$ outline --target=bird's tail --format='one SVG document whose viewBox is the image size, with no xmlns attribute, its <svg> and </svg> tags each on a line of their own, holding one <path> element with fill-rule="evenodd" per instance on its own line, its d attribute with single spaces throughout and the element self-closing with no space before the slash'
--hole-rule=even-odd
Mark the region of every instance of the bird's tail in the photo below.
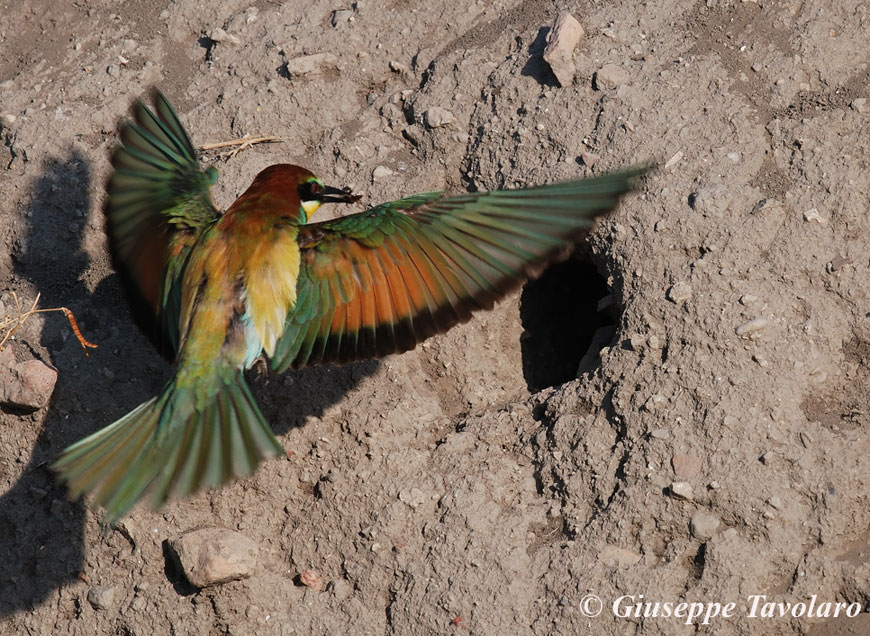
<svg viewBox="0 0 870 636">
<path fill-rule="evenodd" d="M 202 380 L 199 386 L 180 388 L 172 380 L 160 395 L 146 402 L 112 424 L 65 449 L 52 467 L 67 484 L 72 497 L 92 492 L 96 502 L 105 508 L 107 523 L 114 523 L 148 491 L 152 508 L 157 509 L 171 496 L 183 497 L 201 488 L 220 485 L 235 477 L 252 474 L 261 459 L 283 453 L 283 449 L 268 426 L 240 372 L 229 378 Z"/>
</svg>

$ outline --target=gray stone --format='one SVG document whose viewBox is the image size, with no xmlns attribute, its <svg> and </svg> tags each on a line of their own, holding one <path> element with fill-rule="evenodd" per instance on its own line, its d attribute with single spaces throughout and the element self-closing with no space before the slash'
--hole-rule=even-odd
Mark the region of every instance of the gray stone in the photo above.
<svg viewBox="0 0 870 636">
<path fill-rule="evenodd" d="M 380 181 L 388 177 L 393 175 L 394 173 L 391 169 L 382 165 L 378 165 L 372 172 L 372 180 L 376 182 L 376 181 Z"/>
<path fill-rule="evenodd" d="M 297 57 L 287 61 L 287 70 L 290 75 L 303 75 L 320 73 L 330 69 L 338 69 L 338 58 L 334 55 L 330 53 L 318 53 L 315 54 Z"/>
<path fill-rule="evenodd" d="M 673 497 L 690 501 L 694 499 L 694 495 L 692 487 L 688 482 L 680 481 L 676 482 L 673 482 L 670 487 L 670 491 Z"/>
<path fill-rule="evenodd" d="M 705 510 L 698 510 L 693 515 L 690 521 L 690 530 L 693 536 L 702 541 L 710 539 L 717 531 L 720 525 L 720 521 L 717 516 Z"/>
<path fill-rule="evenodd" d="M 606 64 L 595 73 L 593 80 L 593 87 L 597 90 L 601 91 L 613 89 L 628 82 L 630 78 L 629 72 L 621 66 L 614 64 Z"/>
<path fill-rule="evenodd" d="M 112 607 L 114 600 L 114 587 L 94 586 L 88 591 L 87 598 L 88 602 L 97 610 L 106 610 Z"/>
<path fill-rule="evenodd" d="M 239 38 L 234 35 L 228 33 L 222 28 L 218 27 L 208 33 L 208 38 L 217 43 L 227 43 L 237 45 L 241 42 Z"/>
<path fill-rule="evenodd" d="M 259 548 L 255 542 L 241 533 L 222 528 L 205 528 L 186 533 L 169 540 L 169 547 L 180 565 L 185 576 L 194 587 L 203 588 L 243 578 L 250 577 L 256 567 Z"/>
<path fill-rule="evenodd" d="M 436 128 L 446 126 L 455 122 L 455 118 L 453 113 L 441 107 L 436 106 L 427 110 L 424 114 L 424 120 L 427 126 L 431 128 Z"/>
<path fill-rule="evenodd" d="M 584 165 L 588 167 L 592 167 L 596 163 L 599 158 L 599 154 L 588 152 L 582 152 L 580 155 L 582 161 Z"/>
<path fill-rule="evenodd" d="M 338 28 L 350 21 L 353 15 L 353 11 L 348 9 L 334 10 L 331 19 L 331 25 L 336 28 Z"/>
<path fill-rule="evenodd" d="M 415 509 L 425 502 L 425 495 L 419 488 L 409 488 L 411 489 L 401 490 L 398 496 L 399 500 L 414 509 Z"/>
<path fill-rule="evenodd" d="M 667 299 L 677 304 L 681 304 L 691 298 L 692 294 L 692 290 L 688 283 L 680 281 L 676 283 L 667 290 Z"/>
</svg>

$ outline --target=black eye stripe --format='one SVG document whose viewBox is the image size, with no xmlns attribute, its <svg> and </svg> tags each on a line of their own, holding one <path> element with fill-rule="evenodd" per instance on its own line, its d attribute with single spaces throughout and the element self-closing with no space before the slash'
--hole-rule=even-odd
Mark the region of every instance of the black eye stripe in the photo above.
<svg viewBox="0 0 870 636">
<path fill-rule="evenodd" d="M 299 189 L 300 200 L 304 201 L 319 200 L 322 193 L 322 189 L 319 183 L 315 181 L 309 181 L 300 184 L 298 189 Z"/>
</svg>

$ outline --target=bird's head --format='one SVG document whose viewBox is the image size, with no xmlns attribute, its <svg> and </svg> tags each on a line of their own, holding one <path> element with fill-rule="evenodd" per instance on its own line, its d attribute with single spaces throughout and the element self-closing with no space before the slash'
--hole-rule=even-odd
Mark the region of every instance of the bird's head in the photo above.
<svg viewBox="0 0 870 636">
<path fill-rule="evenodd" d="M 299 207 L 300 222 L 305 224 L 323 203 L 352 203 L 357 201 L 362 197 L 353 194 L 348 191 L 325 185 L 322 180 L 305 168 L 289 164 L 277 164 L 269 167 L 260 172 L 255 179 L 249 191 L 266 192 L 278 196 L 285 201 Z"/>
</svg>

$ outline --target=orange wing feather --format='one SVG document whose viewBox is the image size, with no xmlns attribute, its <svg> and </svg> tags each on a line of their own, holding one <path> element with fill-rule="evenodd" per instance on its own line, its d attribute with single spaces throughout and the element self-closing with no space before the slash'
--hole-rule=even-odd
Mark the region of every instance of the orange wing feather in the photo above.
<svg viewBox="0 0 870 636">
<path fill-rule="evenodd" d="M 285 321 L 284 332 L 271 361 L 275 370 L 314 364 L 353 361 L 408 350 L 422 340 L 468 319 L 474 310 L 490 308 L 497 299 L 567 252 L 565 248 L 591 226 L 594 217 L 613 208 L 621 195 L 630 189 L 631 178 L 644 171 L 639 169 L 597 178 L 522 190 L 443 197 L 438 193 L 422 194 L 331 221 L 300 226 L 298 238 L 301 254 L 297 302 Z"/>
</svg>

